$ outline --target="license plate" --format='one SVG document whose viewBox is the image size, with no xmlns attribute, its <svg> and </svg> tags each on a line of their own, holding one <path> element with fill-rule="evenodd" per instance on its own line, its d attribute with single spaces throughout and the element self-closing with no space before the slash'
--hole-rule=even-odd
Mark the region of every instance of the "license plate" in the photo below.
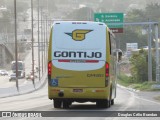
<svg viewBox="0 0 160 120">
<path fill-rule="evenodd" d="M 83 89 L 73 89 L 73 92 L 78 93 L 84 92 L 83 91 Z"/>
</svg>

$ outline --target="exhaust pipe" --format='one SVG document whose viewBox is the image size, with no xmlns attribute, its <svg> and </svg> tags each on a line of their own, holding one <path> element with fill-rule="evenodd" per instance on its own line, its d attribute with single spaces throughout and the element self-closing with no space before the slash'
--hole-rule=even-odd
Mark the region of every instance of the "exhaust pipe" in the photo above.
<svg viewBox="0 0 160 120">
<path fill-rule="evenodd" d="M 58 94 L 59 97 L 63 97 L 64 95 L 64 93 L 60 91 Z"/>
</svg>

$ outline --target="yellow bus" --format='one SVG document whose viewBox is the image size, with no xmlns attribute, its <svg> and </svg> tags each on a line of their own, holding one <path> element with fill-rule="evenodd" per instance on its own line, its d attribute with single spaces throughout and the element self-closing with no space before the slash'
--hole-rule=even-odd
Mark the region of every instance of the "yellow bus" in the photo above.
<svg viewBox="0 0 160 120">
<path fill-rule="evenodd" d="M 116 44 L 114 39 L 114 35 L 111 33 L 106 24 L 98 22 L 80 21 L 57 21 L 53 23 L 51 28 L 49 44 L 48 55 L 48 95 L 49 99 L 53 100 L 53 104 L 54 108 L 69 108 L 73 102 L 96 102 L 97 107 L 105 108 L 109 107 L 114 104 L 114 100 L 116 96 L 116 64 L 117 60 L 116 51 Z"/>
</svg>

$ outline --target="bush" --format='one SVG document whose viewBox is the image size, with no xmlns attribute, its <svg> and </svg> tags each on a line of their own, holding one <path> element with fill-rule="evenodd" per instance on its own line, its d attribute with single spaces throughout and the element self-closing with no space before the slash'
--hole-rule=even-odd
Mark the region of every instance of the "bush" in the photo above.
<svg viewBox="0 0 160 120">
<path fill-rule="evenodd" d="M 148 64 L 147 59 L 148 61 L 148 56 L 147 51 L 146 51 L 142 49 L 142 50 L 139 51 L 139 54 L 133 54 L 133 55 L 130 59 L 132 68 L 131 66 L 131 69 L 132 81 L 134 81 L 134 83 L 142 83 L 146 81 L 148 81 Z M 155 80 L 155 60 L 153 56 L 152 58 L 152 72 L 153 80 Z"/>
<path fill-rule="evenodd" d="M 122 74 L 118 76 L 118 83 L 122 84 L 120 85 L 128 86 L 132 83 L 133 83 L 132 79 L 129 77 L 125 75 Z"/>
</svg>

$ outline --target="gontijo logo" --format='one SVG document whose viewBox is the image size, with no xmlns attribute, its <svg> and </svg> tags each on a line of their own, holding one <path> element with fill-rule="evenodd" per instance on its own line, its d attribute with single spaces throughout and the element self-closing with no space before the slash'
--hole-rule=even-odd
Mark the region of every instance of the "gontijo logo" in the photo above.
<svg viewBox="0 0 160 120">
<path fill-rule="evenodd" d="M 85 39 L 85 35 L 90 32 L 94 30 L 92 30 L 78 29 L 73 31 L 71 32 L 73 33 L 64 33 L 72 37 L 73 40 L 77 41 L 81 41 Z"/>
</svg>

